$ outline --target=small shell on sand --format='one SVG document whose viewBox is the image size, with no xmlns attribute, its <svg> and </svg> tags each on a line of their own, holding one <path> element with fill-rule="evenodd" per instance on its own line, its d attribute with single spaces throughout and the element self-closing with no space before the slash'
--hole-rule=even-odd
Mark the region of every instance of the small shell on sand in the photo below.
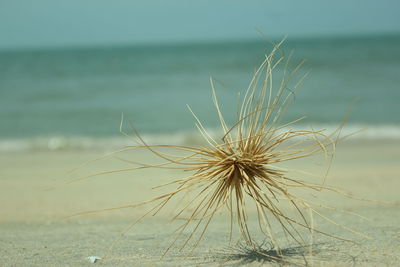
<svg viewBox="0 0 400 267">
<path fill-rule="evenodd" d="M 97 256 L 90 256 L 86 258 L 92 263 L 94 263 L 98 260 L 101 260 L 101 258 Z"/>
</svg>

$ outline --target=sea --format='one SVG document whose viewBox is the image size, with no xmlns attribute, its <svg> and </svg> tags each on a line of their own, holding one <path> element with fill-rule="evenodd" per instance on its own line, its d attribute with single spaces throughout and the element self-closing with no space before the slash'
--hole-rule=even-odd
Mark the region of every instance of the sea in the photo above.
<svg viewBox="0 0 400 267">
<path fill-rule="evenodd" d="M 131 140 L 124 135 L 138 133 L 146 140 L 174 144 L 195 142 L 199 136 L 193 116 L 188 109 L 188 104 L 206 128 L 218 134 L 217 114 L 212 102 L 210 80 L 212 76 L 222 112 L 229 123 L 234 123 L 237 113 L 239 95 L 246 90 L 255 70 L 273 47 L 272 40 L 261 40 L 164 44 L 156 44 L 104 47 L 60 48 L 4 50 L 0 51 L 0 151 L 80 149 L 128 144 Z M 301 85 L 294 93 L 293 102 L 284 115 L 287 121 L 306 116 L 296 127 L 311 126 L 315 128 L 334 129 L 345 120 L 345 129 L 348 133 L 363 130 L 351 137 L 357 139 L 375 140 L 379 139 L 400 141 L 400 35 L 360 36 L 308 38 L 286 38 L 279 53 L 290 59 L 288 65 L 276 68 L 276 77 L 281 77 L 284 69 L 293 69 L 304 60 L 303 64 L 295 76 L 295 80 L 307 75 Z"/>
</svg>

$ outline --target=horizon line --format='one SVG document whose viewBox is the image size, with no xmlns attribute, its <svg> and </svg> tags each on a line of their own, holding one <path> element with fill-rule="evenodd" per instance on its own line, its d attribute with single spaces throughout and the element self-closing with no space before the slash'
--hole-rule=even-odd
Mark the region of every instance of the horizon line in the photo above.
<svg viewBox="0 0 400 267">
<path fill-rule="evenodd" d="M 214 45 L 225 44 L 229 42 L 238 44 L 242 43 L 271 42 L 278 42 L 283 39 L 289 40 L 292 42 L 307 41 L 312 40 L 319 41 L 327 40 L 360 39 L 373 39 L 381 37 L 386 38 L 400 37 L 400 32 L 390 31 L 391 32 L 368 33 L 349 34 L 351 33 L 333 34 L 296 35 L 288 36 L 290 35 L 272 36 L 267 39 L 265 35 L 258 38 L 249 37 L 241 38 L 204 39 L 181 40 L 169 41 L 150 41 L 128 42 L 120 42 L 76 44 L 64 44 L 42 45 L 31 45 L 10 46 L 0 47 L 0 53 L 14 52 L 39 51 L 80 50 L 93 49 L 110 49 L 114 48 L 155 47 L 166 46 L 164 47 L 183 46 L 181 47 L 197 45 Z"/>
</svg>

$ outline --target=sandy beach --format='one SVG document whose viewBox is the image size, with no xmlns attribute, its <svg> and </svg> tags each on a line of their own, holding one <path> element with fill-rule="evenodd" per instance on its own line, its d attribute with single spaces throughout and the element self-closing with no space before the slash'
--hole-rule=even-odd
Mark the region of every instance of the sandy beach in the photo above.
<svg viewBox="0 0 400 267">
<path fill-rule="evenodd" d="M 227 239 L 229 219 L 219 216 L 211 223 L 207 235 L 192 254 L 174 248 L 162 258 L 162 254 L 174 238 L 173 232 L 178 223 L 168 223 L 168 212 L 145 219 L 128 231 L 124 230 L 147 209 L 143 207 L 106 212 L 69 218 L 64 217 L 80 212 L 124 205 L 143 201 L 159 194 L 150 188 L 183 176 L 179 171 L 148 170 L 93 177 L 69 184 L 62 183 L 71 179 L 105 170 L 111 170 L 126 167 L 127 163 L 112 158 L 108 158 L 83 167 L 71 173 L 68 172 L 88 160 L 94 159 L 102 155 L 102 151 L 46 151 L 0 153 L 0 266 L 79 266 L 92 265 L 86 257 L 95 256 L 102 258 L 94 264 L 105 266 L 246 266 L 275 265 L 233 243 L 229 244 Z M 303 260 L 301 248 L 287 247 L 287 257 L 297 263 L 318 266 L 394 266 L 400 263 L 400 206 L 353 200 L 345 197 L 323 192 L 317 197 L 328 201 L 337 208 L 365 216 L 368 220 L 335 211 L 328 212 L 334 221 L 372 237 L 368 239 L 353 234 L 322 220 L 315 223 L 328 231 L 355 241 L 357 245 L 319 235 L 314 235 L 313 257 Z M 352 196 L 400 204 L 400 143 L 396 141 L 347 141 L 339 145 L 327 184 L 352 192 Z M 139 152 L 132 152 L 129 157 L 147 162 L 152 160 L 149 155 Z M 302 168 L 294 160 L 289 167 Z"/>
<path fill-rule="evenodd" d="M 264 266 L 363 267 L 400 266 L 400 22 L 399 17 L 400 1 L 391 0 L 335 1 L 95 1 L 24 1 L 0 0 L 0 267 L 95 266 L 163 267 L 190 266 Z"/>
</svg>

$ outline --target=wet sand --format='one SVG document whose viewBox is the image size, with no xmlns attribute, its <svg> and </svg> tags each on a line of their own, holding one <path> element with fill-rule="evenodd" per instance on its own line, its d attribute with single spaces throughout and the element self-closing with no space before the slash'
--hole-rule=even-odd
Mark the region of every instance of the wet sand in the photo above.
<svg viewBox="0 0 400 267">
<path fill-rule="evenodd" d="M 183 266 L 194 265 L 221 266 L 256 266 L 274 264 L 227 241 L 229 219 L 218 217 L 210 225 L 208 233 L 194 252 L 188 255 L 187 250 L 181 252 L 175 247 L 161 259 L 162 254 L 172 241 L 177 223 L 168 223 L 168 212 L 144 220 L 128 231 L 123 230 L 147 209 L 143 207 L 106 212 L 70 218 L 63 218 L 77 212 L 119 206 L 146 200 L 159 193 L 150 187 L 184 176 L 180 171 L 148 170 L 92 177 L 67 185 L 62 183 L 77 177 L 101 171 L 128 167 L 127 163 L 111 158 L 99 161 L 68 174 L 68 171 L 88 160 L 98 158 L 102 151 L 38 151 L 0 153 L 0 266 L 79 266 L 92 265 L 87 259 L 88 255 L 102 257 L 95 265 L 116 266 Z M 313 257 L 301 257 L 305 253 L 294 245 L 286 247 L 287 258 L 299 263 L 320 266 L 394 266 L 400 262 L 400 206 L 358 201 L 323 192 L 318 196 L 338 208 L 365 216 L 368 220 L 338 212 L 329 212 L 330 217 L 337 222 L 370 236 L 371 240 L 353 234 L 324 221 L 316 221 L 320 228 L 355 241 L 358 245 L 318 235 L 314 236 Z M 396 141 L 346 142 L 339 146 L 327 183 L 348 190 L 355 196 L 382 201 L 400 203 L 400 143 Z M 153 160 L 149 155 L 141 152 L 134 152 L 128 157 L 148 162 Z M 302 168 L 302 163 L 293 162 L 288 165 L 293 168 Z"/>
</svg>

